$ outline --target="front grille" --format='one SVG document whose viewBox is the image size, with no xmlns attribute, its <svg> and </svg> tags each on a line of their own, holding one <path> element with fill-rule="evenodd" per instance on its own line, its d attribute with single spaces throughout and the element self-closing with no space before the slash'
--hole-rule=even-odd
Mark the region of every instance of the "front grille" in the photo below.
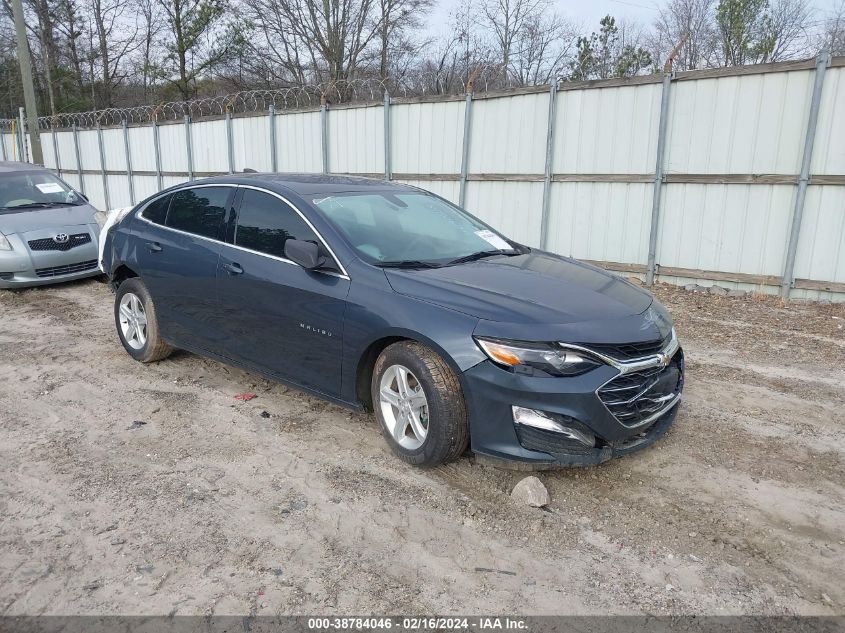
<svg viewBox="0 0 845 633">
<path fill-rule="evenodd" d="M 0 279 L 5 280 L 9 280 L 13 278 L 14 274 L 15 273 L 9 272 L 0 272 Z"/>
<path fill-rule="evenodd" d="M 35 272 L 38 277 L 46 278 L 82 272 L 95 269 L 97 268 L 97 260 L 86 261 L 62 266 L 58 266 L 46 268 L 36 269 Z"/>
<path fill-rule="evenodd" d="M 684 363 L 682 350 L 678 350 L 668 365 L 664 368 L 656 367 L 617 376 L 598 390 L 598 396 L 613 415 L 623 424 L 630 426 L 637 426 L 653 414 L 661 410 L 682 390 L 684 377 Z"/>
<path fill-rule="evenodd" d="M 56 243 L 53 238 L 45 238 L 27 241 L 31 251 L 67 251 L 75 247 L 83 245 L 91 242 L 91 236 L 87 233 L 79 233 L 68 236 L 68 241 L 64 243 Z"/>
<path fill-rule="evenodd" d="M 638 343 L 614 344 L 606 344 L 584 343 L 579 345 L 618 360 L 627 360 L 638 359 L 647 356 L 657 354 L 668 345 L 671 338 L 671 332 L 665 339 Z"/>
</svg>

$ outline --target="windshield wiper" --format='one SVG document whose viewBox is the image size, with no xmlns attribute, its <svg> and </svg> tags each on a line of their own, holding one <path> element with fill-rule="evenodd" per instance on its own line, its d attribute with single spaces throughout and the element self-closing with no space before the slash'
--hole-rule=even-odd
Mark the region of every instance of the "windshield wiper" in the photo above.
<svg viewBox="0 0 845 633">
<path fill-rule="evenodd" d="M 50 208 L 60 206 L 78 206 L 78 203 L 66 202 L 33 202 L 31 203 L 27 203 L 3 207 L 5 209 L 15 209 L 38 208 Z"/>
<path fill-rule="evenodd" d="M 416 260 L 401 260 L 397 261 L 388 261 L 375 263 L 378 266 L 384 268 L 416 269 L 417 268 L 438 268 L 442 266 L 442 264 L 431 262 Z"/>
<path fill-rule="evenodd" d="M 481 251 L 464 256 L 458 258 L 450 261 L 445 265 L 451 265 L 475 261 L 480 259 L 499 255 L 512 256 L 520 254 L 518 251 L 488 250 L 490 251 Z"/>
</svg>

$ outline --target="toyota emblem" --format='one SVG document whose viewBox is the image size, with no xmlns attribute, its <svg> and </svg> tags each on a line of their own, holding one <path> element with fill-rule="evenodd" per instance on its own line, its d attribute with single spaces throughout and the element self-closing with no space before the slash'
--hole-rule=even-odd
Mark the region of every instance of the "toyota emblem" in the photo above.
<svg viewBox="0 0 845 633">
<path fill-rule="evenodd" d="M 60 244 L 64 244 L 68 242 L 69 241 L 69 237 L 67 234 L 63 233 L 59 233 L 52 238 L 55 243 Z"/>
</svg>

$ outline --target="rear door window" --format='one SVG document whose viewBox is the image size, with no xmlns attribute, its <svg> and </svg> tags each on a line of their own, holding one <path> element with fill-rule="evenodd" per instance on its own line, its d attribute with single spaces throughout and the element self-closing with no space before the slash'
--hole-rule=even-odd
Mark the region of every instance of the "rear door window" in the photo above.
<svg viewBox="0 0 845 633">
<path fill-rule="evenodd" d="M 226 213 L 227 203 L 234 188 L 226 187 L 199 187 L 179 191 L 173 194 L 172 199 L 166 221 L 168 227 L 208 238 L 219 239 L 220 230 Z"/>
<path fill-rule="evenodd" d="M 288 238 L 319 243 L 316 234 L 300 216 L 288 205 L 272 195 L 251 189 L 245 188 L 239 210 L 234 243 L 238 246 L 266 254 L 284 258 L 284 246 Z"/>
</svg>

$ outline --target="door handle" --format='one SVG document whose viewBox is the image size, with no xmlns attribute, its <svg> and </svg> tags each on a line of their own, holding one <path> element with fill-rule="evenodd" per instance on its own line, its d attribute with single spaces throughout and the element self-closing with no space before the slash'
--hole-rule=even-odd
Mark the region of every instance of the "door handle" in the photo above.
<svg viewBox="0 0 845 633">
<path fill-rule="evenodd" d="M 228 273 L 232 275 L 243 274 L 244 270 L 238 263 L 233 262 L 231 263 L 227 263 L 222 266 Z"/>
<path fill-rule="evenodd" d="M 156 242 L 147 242 L 145 245 L 148 250 L 153 253 L 162 251 L 162 248 L 160 244 Z"/>
</svg>

